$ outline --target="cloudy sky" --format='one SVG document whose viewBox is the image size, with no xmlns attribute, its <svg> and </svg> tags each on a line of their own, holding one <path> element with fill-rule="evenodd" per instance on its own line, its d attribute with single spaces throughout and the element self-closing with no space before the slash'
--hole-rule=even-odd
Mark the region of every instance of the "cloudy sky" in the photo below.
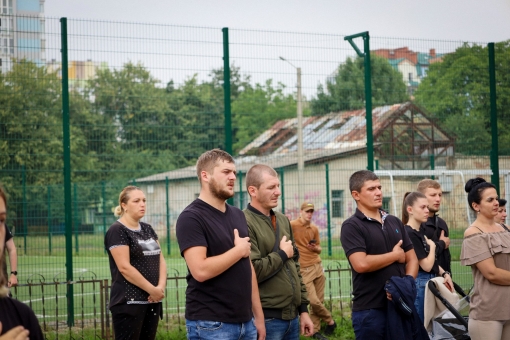
<svg viewBox="0 0 510 340">
<path fill-rule="evenodd" d="M 145 22 L 166 24 L 265 30 L 290 31 L 347 35 L 364 31 L 370 31 L 371 36 L 486 42 L 510 39 L 510 0 L 429 0 L 425 1 L 399 0 L 253 0 L 133 0 L 45 0 L 45 11 L 47 16 L 90 19 Z"/>
</svg>

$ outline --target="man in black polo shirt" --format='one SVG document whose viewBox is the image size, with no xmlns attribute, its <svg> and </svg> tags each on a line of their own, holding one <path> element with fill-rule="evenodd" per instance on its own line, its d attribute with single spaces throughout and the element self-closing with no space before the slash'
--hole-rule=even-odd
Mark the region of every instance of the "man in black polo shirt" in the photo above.
<svg viewBox="0 0 510 340">
<path fill-rule="evenodd" d="M 352 319 L 356 339 L 384 339 L 386 332 L 386 319 L 387 299 L 391 298 L 384 290 L 385 282 L 393 276 L 400 276 L 411 275 L 416 278 L 418 270 L 418 261 L 411 242 L 402 222 L 397 218 L 381 210 L 382 204 L 382 194 L 380 181 L 372 171 L 362 170 L 351 175 L 349 182 L 351 194 L 357 205 L 355 214 L 343 222 L 341 233 L 341 242 L 350 264 L 353 276 L 353 296 Z"/>
</svg>

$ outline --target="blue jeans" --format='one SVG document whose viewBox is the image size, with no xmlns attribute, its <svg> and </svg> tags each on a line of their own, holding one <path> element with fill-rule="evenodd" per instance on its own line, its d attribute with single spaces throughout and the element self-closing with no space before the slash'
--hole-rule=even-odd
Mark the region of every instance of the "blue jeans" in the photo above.
<svg viewBox="0 0 510 340">
<path fill-rule="evenodd" d="M 371 309 L 353 312 L 352 313 L 352 322 L 355 335 L 357 340 L 384 340 L 386 336 L 386 308 L 380 309 Z"/>
<path fill-rule="evenodd" d="M 265 318 L 266 336 L 266 340 L 299 340 L 299 324 L 298 317 L 291 320 L 285 320 L 273 318 Z"/>
<path fill-rule="evenodd" d="M 431 273 L 427 273 L 419 270 L 416 280 L 415 278 L 417 294 L 414 304 L 418 314 L 421 320 L 424 321 L 424 301 L 425 291 L 427 284 L 429 280 L 435 277 L 435 274 Z"/>
<path fill-rule="evenodd" d="M 257 332 L 253 318 L 249 321 L 244 323 L 227 323 L 216 321 L 207 321 L 203 320 L 195 321 L 186 319 L 187 340 L 215 340 L 219 339 L 232 340 L 257 340 Z"/>
</svg>

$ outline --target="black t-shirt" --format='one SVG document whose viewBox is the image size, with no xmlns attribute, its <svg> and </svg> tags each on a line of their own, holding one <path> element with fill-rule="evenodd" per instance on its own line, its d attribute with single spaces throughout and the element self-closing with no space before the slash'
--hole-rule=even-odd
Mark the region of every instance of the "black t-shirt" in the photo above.
<svg viewBox="0 0 510 340">
<path fill-rule="evenodd" d="M 445 270 L 451 273 L 451 256 L 449 248 L 445 248 L 445 243 L 439 240 L 442 231 L 444 231 L 444 235 L 449 238 L 449 230 L 447 225 L 445 221 L 441 218 L 436 215 L 428 218 L 427 221 L 421 224 L 422 229 L 423 229 L 426 237 L 434 241 L 436 245 L 436 256 L 438 265 L 442 267 Z"/>
<path fill-rule="evenodd" d="M 128 228 L 118 221 L 115 221 L 109 228 L 105 236 L 105 247 L 108 252 L 112 281 L 111 294 L 109 307 L 124 303 L 131 304 L 149 304 L 148 300 L 149 294 L 140 288 L 126 280 L 120 272 L 111 254 L 111 249 L 120 246 L 129 246 L 130 264 L 142 274 L 142 276 L 155 286 L 159 283 L 160 257 L 161 249 L 157 242 L 158 238 L 155 232 L 150 225 L 140 222 L 140 229 L 134 230 Z"/>
<path fill-rule="evenodd" d="M 185 318 L 191 320 L 207 320 L 234 323 L 249 321 L 252 317 L 252 306 L 251 297 L 252 287 L 251 283 L 252 275 L 250 258 L 246 257 L 241 259 L 221 274 L 203 282 L 198 282 L 188 270 L 187 278 L 186 303 Z M 178 218 L 176 224 L 176 234 L 182 256 L 185 250 L 192 247 L 202 246 L 207 248 L 206 256 L 211 257 L 223 254 L 234 247 L 234 229 L 238 230 L 240 237 L 248 237 L 248 229 L 246 219 L 242 211 L 227 204 L 225 213 L 198 199 L 186 207 Z"/>
<path fill-rule="evenodd" d="M 5 254 L 7 254 L 7 249 L 6 244 L 9 240 L 13 238 L 13 236 L 7 225 L 3 225 L 5 226 L 5 233 L 4 252 L 4 262 L 2 268 L 3 274 L 4 272 L 4 277 L 8 279 L 9 277 L 8 273 L 7 272 L 7 262 L 5 259 Z"/>
<path fill-rule="evenodd" d="M 378 255 L 387 253 L 392 251 L 394 246 L 401 240 L 403 240 L 402 247 L 405 253 L 413 248 L 413 245 L 402 222 L 396 217 L 388 214 L 380 209 L 383 224 L 367 217 L 357 208 L 355 214 L 343 222 L 341 232 L 341 242 L 347 257 L 356 252 L 363 252 L 369 255 Z M 405 264 L 394 262 L 388 266 L 372 272 L 364 273 L 358 273 L 351 267 L 353 275 L 353 311 L 358 311 L 375 308 L 386 308 L 387 298 L 384 290 L 385 282 L 393 276 L 404 277 L 406 272 Z"/>
<path fill-rule="evenodd" d="M 29 331 L 29 338 L 35 340 L 43 340 L 44 338 L 38 321 L 33 311 L 26 305 L 19 301 L 5 296 L 4 298 L 0 298 L 0 321 L 2 324 L 2 329 L 0 334 L 4 334 L 13 328 L 21 325 L 22 326 Z"/>
<path fill-rule="evenodd" d="M 418 260 L 423 260 L 421 259 L 427 258 L 430 252 L 430 246 L 427 244 L 423 234 L 420 232 L 407 225 L 405 227 L 408 233 L 410 239 L 413 244 L 416 255 Z M 439 273 L 439 267 L 436 259 L 430 272 L 426 272 L 438 275 Z M 419 271 L 425 272 L 421 266 L 419 266 Z"/>
</svg>

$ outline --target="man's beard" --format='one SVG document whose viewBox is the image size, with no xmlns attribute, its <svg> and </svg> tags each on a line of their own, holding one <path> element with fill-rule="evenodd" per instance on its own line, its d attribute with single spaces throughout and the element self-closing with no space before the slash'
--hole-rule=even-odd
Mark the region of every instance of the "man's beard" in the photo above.
<svg viewBox="0 0 510 340">
<path fill-rule="evenodd" d="M 437 210 L 433 208 L 429 207 L 428 206 L 429 212 L 434 214 L 438 213 L 439 209 L 439 207 Z"/>
<path fill-rule="evenodd" d="M 209 189 L 213 196 L 217 197 L 217 198 L 222 200 L 226 200 L 234 196 L 234 194 L 226 190 L 221 188 L 215 180 L 216 179 L 212 179 L 209 183 Z"/>
</svg>

